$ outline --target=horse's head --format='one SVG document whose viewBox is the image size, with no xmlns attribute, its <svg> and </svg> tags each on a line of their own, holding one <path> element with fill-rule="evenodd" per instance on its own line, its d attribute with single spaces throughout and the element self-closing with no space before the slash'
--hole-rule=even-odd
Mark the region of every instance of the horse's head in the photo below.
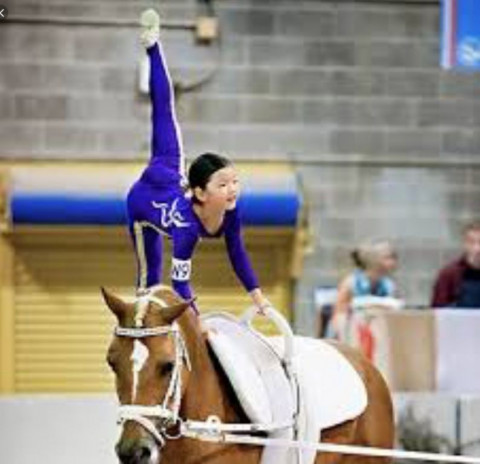
<svg viewBox="0 0 480 464">
<path fill-rule="evenodd" d="M 118 323 L 113 339 L 108 350 L 107 361 L 115 375 L 117 392 L 120 403 L 120 417 L 123 424 L 122 433 L 116 449 L 121 464 L 157 464 L 160 459 L 160 452 L 167 438 L 178 425 L 180 404 L 187 382 L 190 362 L 183 335 L 177 321 L 191 303 L 180 300 L 168 287 L 159 287 L 157 290 L 137 299 L 135 303 L 128 303 L 103 289 L 102 292 L 106 303 L 117 319 Z"/>
</svg>

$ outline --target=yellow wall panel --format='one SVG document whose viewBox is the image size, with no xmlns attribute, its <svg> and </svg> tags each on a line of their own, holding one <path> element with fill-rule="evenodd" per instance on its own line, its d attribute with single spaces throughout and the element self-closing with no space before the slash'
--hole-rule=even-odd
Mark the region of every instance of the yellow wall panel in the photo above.
<svg viewBox="0 0 480 464">
<path fill-rule="evenodd" d="M 0 392 L 10 393 L 15 390 L 14 380 L 15 362 L 14 347 L 15 343 L 14 338 L 15 329 L 14 302 L 14 251 L 11 243 L 6 235 L 0 235 Z"/>
<path fill-rule="evenodd" d="M 104 361 L 106 351 L 115 321 L 103 303 L 99 288 L 105 286 L 124 296 L 133 296 L 135 271 L 133 253 L 124 229 L 118 228 L 17 228 L 10 237 L 5 253 L 12 255 L 11 292 L 2 292 L 2 299 L 14 309 L 1 318 L 4 328 L 10 315 L 10 330 L 5 329 L 1 332 L 12 336 L 2 341 L 0 346 L 2 363 L 10 355 L 14 376 L 5 376 L 0 384 L 1 392 L 13 391 L 18 393 L 45 392 L 86 392 L 113 391 L 113 379 Z M 230 267 L 222 241 L 203 241 L 196 253 L 193 281 L 201 310 L 228 310 L 239 314 L 249 305 L 250 301 Z M 247 230 L 246 240 L 253 263 L 266 294 L 276 306 L 289 311 L 291 298 L 291 285 L 289 265 L 293 239 L 293 230 Z M 260 320 L 259 327 L 267 331 L 272 329 Z M 166 274 L 170 260 L 165 257 Z"/>
</svg>

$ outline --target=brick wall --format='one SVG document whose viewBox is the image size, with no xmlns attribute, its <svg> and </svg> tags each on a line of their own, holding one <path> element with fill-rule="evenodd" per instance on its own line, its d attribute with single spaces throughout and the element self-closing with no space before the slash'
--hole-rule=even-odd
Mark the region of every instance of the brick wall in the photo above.
<svg viewBox="0 0 480 464">
<path fill-rule="evenodd" d="M 480 205 L 480 132 L 480 80 L 476 75 L 449 73 L 439 70 L 439 6 L 433 2 L 408 3 L 347 1 L 225 0 L 217 1 L 223 33 L 220 68 L 214 80 L 198 92 L 180 96 L 178 106 L 188 156 L 208 149 L 228 153 L 235 159 L 280 159 L 294 161 L 303 177 L 315 236 L 315 250 L 307 259 L 304 275 L 298 288 L 298 327 L 306 332 L 311 315 L 311 295 L 315 285 L 333 284 L 348 265 L 347 253 L 355 242 L 374 235 L 394 238 L 402 257 L 398 281 L 403 293 L 411 303 L 427 303 L 434 271 L 457 251 L 459 223 L 475 215 Z M 136 91 L 137 63 L 141 53 L 135 28 L 120 28 L 0 24 L 0 157 L 9 158 L 147 159 L 149 103 Z M 149 1 L 16 0 L 9 4 L 10 15 L 134 20 Z M 163 37 L 176 80 L 191 81 L 217 65 L 216 48 L 194 47 L 189 33 L 166 31 Z M 162 2 L 161 12 L 169 19 L 192 19 L 197 7 L 192 0 Z"/>
</svg>

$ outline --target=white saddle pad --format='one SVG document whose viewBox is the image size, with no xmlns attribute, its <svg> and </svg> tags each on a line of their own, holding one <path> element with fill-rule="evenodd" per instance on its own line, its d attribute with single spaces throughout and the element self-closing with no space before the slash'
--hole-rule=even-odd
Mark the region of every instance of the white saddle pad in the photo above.
<svg viewBox="0 0 480 464">
<path fill-rule="evenodd" d="M 310 412 L 315 411 L 316 420 L 318 425 L 321 429 L 329 428 L 355 418 L 362 414 L 367 405 L 367 392 L 363 381 L 357 372 L 347 359 L 332 345 L 322 340 L 296 336 L 294 336 L 294 355 L 293 362 L 304 401 L 308 406 Z M 279 337 L 271 337 L 270 341 L 277 352 L 282 356 L 283 348 L 283 340 Z"/>
<path fill-rule="evenodd" d="M 228 377 L 233 388 L 245 412 L 250 420 L 254 423 L 272 423 L 273 417 L 267 391 L 259 371 L 246 352 L 238 348 L 226 334 L 215 330 L 210 330 L 208 336 L 209 343 Z"/>
<path fill-rule="evenodd" d="M 203 317 L 203 323 L 209 332 L 209 342 L 231 382 L 241 404 L 252 422 L 283 422 L 291 420 L 296 410 L 292 389 L 281 363 L 283 356 L 283 337 L 266 338 L 246 326 L 230 315 L 224 314 L 216 314 Z M 367 394 L 365 386 L 359 375 L 343 355 L 331 345 L 323 341 L 295 336 L 293 364 L 298 381 L 299 397 L 298 440 L 318 441 L 322 430 L 342 423 L 355 418 L 362 414 L 367 405 Z M 283 448 L 266 447 L 262 456 L 262 464 L 314 464 L 315 452 L 303 451 L 301 462 L 296 452 Z M 273 436 L 277 438 L 293 438 L 293 429 L 276 432 Z"/>
<path fill-rule="evenodd" d="M 210 314 L 202 317 L 203 326 L 208 330 L 208 339 L 211 346 L 230 381 L 235 392 L 246 414 L 253 423 L 269 424 L 273 422 L 282 423 L 292 421 L 295 408 L 293 404 L 290 386 L 283 369 L 279 355 L 266 341 L 264 337 L 249 328 L 230 315 L 223 314 Z"/>
<path fill-rule="evenodd" d="M 363 413 L 368 403 L 367 391 L 363 381 L 357 372 L 344 356 L 333 346 L 326 342 L 320 340 L 296 336 L 294 340 L 294 351 L 293 364 L 297 376 L 299 387 L 300 411 L 298 423 L 298 439 L 304 441 L 321 441 L 321 431 L 356 418 Z M 312 451 L 303 451 L 301 459 L 296 461 L 286 455 L 280 462 L 287 464 L 313 464 L 317 454 Z M 281 356 L 283 352 L 283 339 L 275 337 L 269 340 Z M 273 461 L 266 463 L 261 464 L 274 464 Z"/>
</svg>

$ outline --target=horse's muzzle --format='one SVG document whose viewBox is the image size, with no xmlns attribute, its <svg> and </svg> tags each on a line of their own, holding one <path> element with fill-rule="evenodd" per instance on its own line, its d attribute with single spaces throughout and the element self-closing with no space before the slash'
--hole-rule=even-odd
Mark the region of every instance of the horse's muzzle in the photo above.
<svg viewBox="0 0 480 464">
<path fill-rule="evenodd" d="M 159 450 L 155 442 L 149 438 L 142 438 L 138 440 L 121 440 L 116 447 L 116 452 L 121 464 L 158 464 L 160 461 L 160 455 Z"/>
</svg>

